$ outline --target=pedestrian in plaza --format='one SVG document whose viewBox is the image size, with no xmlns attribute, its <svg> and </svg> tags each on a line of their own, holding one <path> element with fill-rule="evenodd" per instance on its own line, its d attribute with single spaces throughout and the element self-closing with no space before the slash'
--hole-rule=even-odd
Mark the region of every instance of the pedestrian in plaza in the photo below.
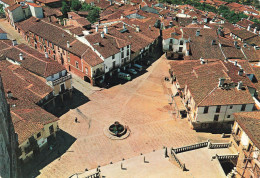
<svg viewBox="0 0 260 178">
<path fill-rule="evenodd" d="M 75 117 L 75 123 L 79 122 L 78 121 L 77 117 Z"/>
</svg>

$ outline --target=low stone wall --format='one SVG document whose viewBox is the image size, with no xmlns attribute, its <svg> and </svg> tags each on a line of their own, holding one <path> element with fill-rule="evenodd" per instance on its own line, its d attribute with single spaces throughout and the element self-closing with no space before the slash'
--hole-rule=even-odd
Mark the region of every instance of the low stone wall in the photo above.
<svg viewBox="0 0 260 178">
<path fill-rule="evenodd" d="M 186 167 L 185 169 L 185 165 L 186 164 L 182 163 L 181 162 L 177 156 L 173 149 L 171 149 L 170 160 L 175 162 L 175 164 L 176 162 L 179 167 L 184 171 L 185 171 Z"/>
<path fill-rule="evenodd" d="M 208 145 L 209 149 L 214 149 L 225 148 L 229 148 L 231 145 L 231 143 L 210 143 L 209 141 L 209 147 Z"/>
<path fill-rule="evenodd" d="M 192 150 L 200 148 L 207 147 L 209 143 L 208 141 L 206 142 L 204 142 L 200 143 L 187 146 L 176 148 L 172 150 L 176 153 L 179 153 Z"/>
</svg>

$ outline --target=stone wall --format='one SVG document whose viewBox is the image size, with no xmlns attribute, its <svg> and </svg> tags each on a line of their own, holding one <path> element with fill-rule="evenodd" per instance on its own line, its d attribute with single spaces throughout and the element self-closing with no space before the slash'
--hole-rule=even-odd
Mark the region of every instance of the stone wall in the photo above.
<svg viewBox="0 0 260 178">
<path fill-rule="evenodd" d="M 17 136 L 14 131 L 14 129 L 10 114 L 10 110 L 5 98 L 5 95 L 2 83 L 1 75 L 0 77 L 0 156 L 1 154 L 0 158 L 0 177 L 5 178 L 16 178 L 20 177 L 20 169 L 18 165 L 17 154 L 18 147 Z"/>
</svg>

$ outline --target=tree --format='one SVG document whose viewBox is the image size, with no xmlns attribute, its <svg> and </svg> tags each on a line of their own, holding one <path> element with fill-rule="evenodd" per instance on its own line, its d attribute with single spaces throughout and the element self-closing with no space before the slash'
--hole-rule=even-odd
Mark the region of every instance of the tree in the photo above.
<svg viewBox="0 0 260 178">
<path fill-rule="evenodd" d="M 80 11 L 89 11 L 93 9 L 93 5 L 92 7 L 91 5 L 86 3 L 87 2 L 84 2 L 81 7 Z"/>
<path fill-rule="evenodd" d="M 81 4 L 79 0 L 71 0 L 71 10 L 75 11 L 79 11 L 81 7 Z"/>
<path fill-rule="evenodd" d="M 70 9 L 66 2 L 64 1 L 62 1 L 62 4 L 61 11 L 63 15 L 63 17 L 67 17 L 67 13 L 71 10 Z"/>
<path fill-rule="evenodd" d="M 96 7 L 94 7 L 93 10 L 90 11 L 87 18 L 89 21 L 89 22 L 93 23 L 97 21 L 98 20 L 100 16 L 99 15 L 100 9 Z"/>
</svg>

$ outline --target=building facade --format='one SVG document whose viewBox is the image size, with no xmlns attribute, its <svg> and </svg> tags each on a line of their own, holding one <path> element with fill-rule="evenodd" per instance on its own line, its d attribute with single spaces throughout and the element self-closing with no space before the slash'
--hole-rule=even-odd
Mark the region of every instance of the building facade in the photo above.
<svg viewBox="0 0 260 178">
<path fill-rule="evenodd" d="M 256 178 L 260 177 L 260 147 L 259 143 L 260 138 L 259 135 L 260 113 L 259 111 L 253 111 L 255 112 L 234 113 L 235 121 L 232 131 L 231 140 L 232 145 L 239 154 L 239 155 L 236 167 L 236 177 L 241 178 Z"/>
<path fill-rule="evenodd" d="M 9 106 L 7 103 L 5 98 L 5 94 L 2 82 L 1 75 L 0 78 L 0 119 L 0 156 L 0 177 L 7 178 L 9 177 L 16 178 L 20 177 L 20 167 L 18 159 L 18 147 L 17 134 L 15 133 L 13 124 L 11 119 Z"/>
</svg>

